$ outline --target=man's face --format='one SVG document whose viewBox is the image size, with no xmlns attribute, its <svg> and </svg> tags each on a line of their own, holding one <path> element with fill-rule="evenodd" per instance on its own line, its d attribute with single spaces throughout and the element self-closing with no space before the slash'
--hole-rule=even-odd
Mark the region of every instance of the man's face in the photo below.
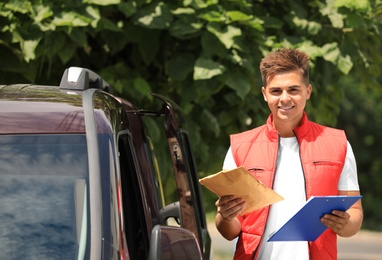
<svg viewBox="0 0 382 260">
<path fill-rule="evenodd" d="M 272 80 L 268 81 L 267 86 L 262 88 L 262 91 L 264 99 L 267 103 L 273 115 L 274 127 L 280 131 L 279 127 L 292 127 L 292 129 L 299 125 L 306 103 L 310 96 L 312 89 L 311 85 L 306 86 L 303 79 L 301 71 L 296 71 L 288 72 L 276 75 Z"/>
</svg>

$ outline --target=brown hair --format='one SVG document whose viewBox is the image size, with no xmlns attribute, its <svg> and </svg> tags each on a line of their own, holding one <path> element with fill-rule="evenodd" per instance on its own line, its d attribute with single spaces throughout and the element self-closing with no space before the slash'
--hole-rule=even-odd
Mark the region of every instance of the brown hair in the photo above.
<svg viewBox="0 0 382 260">
<path fill-rule="evenodd" d="M 263 58 L 260 64 L 260 69 L 263 85 L 265 88 L 267 84 L 267 81 L 272 80 L 274 76 L 281 73 L 295 71 L 300 70 L 306 85 L 309 86 L 309 63 L 310 59 L 308 55 L 305 53 L 296 49 L 280 49 L 267 55 L 267 56 Z"/>
</svg>

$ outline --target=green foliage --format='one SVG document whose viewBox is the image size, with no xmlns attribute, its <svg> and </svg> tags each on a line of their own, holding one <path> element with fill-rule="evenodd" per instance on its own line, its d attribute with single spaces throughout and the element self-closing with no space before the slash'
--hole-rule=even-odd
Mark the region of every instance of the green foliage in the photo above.
<svg viewBox="0 0 382 260">
<path fill-rule="evenodd" d="M 0 3 L 0 53 L 2 60 L 0 64 L 0 75 L 2 83 L 34 83 L 58 85 L 64 69 L 70 66 L 82 66 L 97 72 L 113 85 L 116 92 L 141 107 L 157 107 L 157 103 L 146 93 L 152 91 L 175 100 L 183 111 L 187 124 L 201 177 L 219 171 L 230 141 L 227 135 L 251 128 L 263 123 L 269 113 L 260 91 L 262 85 L 258 69 L 261 58 L 270 51 L 283 47 L 298 48 L 308 53 L 311 58 L 311 81 L 314 91 L 307 108 L 310 118 L 321 123 L 333 126 L 337 123 L 353 133 L 348 136 L 354 144 L 356 154 L 360 159 L 360 182 L 363 194 L 367 223 L 374 223 L 379 215 L 373 209 L 372 205 L 380 194 L 376 184 L 382 180 L 378 175 L 382 162 L 376 155 L 380 143 L 379 124 L 370 129 L 370 120 L 365 121 L 366 115 L 375 118 L 380 111 L 355 105 L 372 103 L 379 107 L 376 96 L 380 96 L 381 80 L 380 64 L 382 60 L 381 41 L 382 5 L 380 0 L 328 0 L 324 1 L 314 0 L 262 0 L 258 1 L 242 0 L 194 0 L 172 1 L 146 0 L 66 0 L 46 1 L 11 0 Z M 159 143 L 160 126 L 149 120 L 150 132 L 154 143 Z M 214 196 L 206 191 L 206 206 L 213 210 Z M 369 157 L 362 156 L 366 150 L 370 152 Z M 169 171 L 166 166 L 161 166 L 164 173 Z M 349 124 L 355 118 L 357 123 Z"/>
</svg>

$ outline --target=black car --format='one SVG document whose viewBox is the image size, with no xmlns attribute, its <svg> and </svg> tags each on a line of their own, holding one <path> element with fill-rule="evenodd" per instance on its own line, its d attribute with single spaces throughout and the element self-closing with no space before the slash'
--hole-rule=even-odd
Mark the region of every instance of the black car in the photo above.
<svg viewBox="0 0 382 260">
<path fill-rule="evenodd" d="M 211 241 L 207 228 L 197 171 L 193 157 L 187 132 L 179 125 L 173 103 L 162 96 L 152 94 L 158 101 L 160 109 L 154 111 L 137 108 L 127 100 L 111 95 L 109 84 L 93 72 L 84 68 L 72 67 L 65 71 L 59 86 L 17 85 L 0 85 L 0 259 L 210 259 Z M 173 165 L 174 175 L 177 191 L 177 200 L 166 203 L 163 187 L 153 147 L 142 117 L 154 117 L 163 120 L 164 136 L 169 145 L 169 163 Z M 179 225 L 170 223 L 169 219 L 178 220 Z"/>
</svg>

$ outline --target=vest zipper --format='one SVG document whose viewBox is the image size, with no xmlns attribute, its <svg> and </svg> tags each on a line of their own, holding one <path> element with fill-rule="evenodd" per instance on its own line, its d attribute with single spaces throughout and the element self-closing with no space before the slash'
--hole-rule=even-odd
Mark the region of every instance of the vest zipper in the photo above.
<svg viewBox="0 0 382 260">
<path fill-rule="evenodd" d="M 279 157 L 280 147 L 280 134 L 278 133 L 277 151 L 276 156 L 274 170 L 272 179 L 272 183 L 271 187 L 273 190 L 274 185 L 275 177 L 277 169 L 277 161 Z M 260 242 L 256 249 L 254 250 L 252 254 L 251 259 L 254 260 L 256 256 L 258 251 L 260 248 L 262 244 L 262 240 L 264 235 L 264 231 L 265 231 L 269 215 L 270 210 L 269 208 L 271 207 L 269 204 L 266 219 L 266 221 L 263 232 L 262 231 L 262 235 L 260 238 Z"/>
<path fill-rule="evenodd" d="M 301 167 L 303 174 L 304 180 L 304 184 L 305 188 L 304 186 L 306 200 L 308 199 L 307 190 L 306 179 L 306 175 L 304 167 L 302 160 L 301 151 L 301 144 L 299 139 L 295 131 L 293 130 L 294 133 L 298 142 L 299 155 L 301 166 Z"/>
<path fill-rule="evenodd" d="M 307 188 L 306 179 L 305 171 L 304 166 L 302 161 L 301 150 L 301 144 L 299 139 L 295 131 L 293 130 L 294 133 L 298 142 L 299 155 L 300 159 L 301 167 L 303 174 L 304 179 L 304 183 L 305 189 L 304 187 L 305 193 L 306 200 L 308 200 Z M 307 242 L 308 244 L 308 249 L 309 259 L 311 259 L 311 254 L 310 256 L 311 249 L 310 251 L 311 243 L 312 242 Z"/>
</svg>

